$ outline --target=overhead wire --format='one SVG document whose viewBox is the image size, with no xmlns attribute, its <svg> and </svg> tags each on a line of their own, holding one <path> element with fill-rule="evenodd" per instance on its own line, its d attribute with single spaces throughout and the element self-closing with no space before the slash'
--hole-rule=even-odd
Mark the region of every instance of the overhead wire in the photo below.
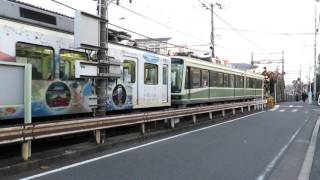
<svg viewBox="0 0 320 180">
<path fill-rule="evenodd" d="M 199 41 L 206 42 L 205 40 L 199 39 L 199 38 L 184 32 L 180 30 L 174 28 L 157 20 L 153 19 L 133 10 L 130 9 L 126 7 L 121 5 L 116 5 L 119 7 L 132 13 L 137 15 L 150 21 L 171 30 L 184 35 L 191 38 Z M 110 2 L 114 4 L 116 3 L 112 2 Z"/>
<path fill-rule="evenodd" d="M 235 28 L 229 23 L 220 16 L 214 12 L 212 13 L 217 17 L 224 23 L 228 26 L 234 31 L 236 32 L 243 38 L 257 48 L 262 50 L 265 51 L 265 49 L 261 46 L 256 43 L 248 38 Z M 206 10 L 210 10 L 210 7 L 206 4 L 201 1 L 202 0 L 197 0 L 202 4 L 202 6 L 206 8 Z"/>
<path fill-rule="evenodd" d="M 113 26 L 126 31 L 146 38 L 151 40 L 158 41 L 160 41 L 156 39 L 140 33 L 136 32 L 132 30 L 130 30 L 126 28 L 116 25 L 112 23 L 108 22 L 109 25 Z M 167 42 L 168 45 L 171 45 L 176 47 L 183 48 L 193 51 L 200 52 L 209 52 L 207 51 L 194 49 L 183 46 L 178 45 L 170 43 Z M 61 5 L 67 7 L 71 9 L 79 11 L 77 10 L 79 9 L 74 8 L 63 3 L 56 0 L 50 0 Z M 111 1 L 109 2 L 113 3 L 115 2 Z"/>
</svg>

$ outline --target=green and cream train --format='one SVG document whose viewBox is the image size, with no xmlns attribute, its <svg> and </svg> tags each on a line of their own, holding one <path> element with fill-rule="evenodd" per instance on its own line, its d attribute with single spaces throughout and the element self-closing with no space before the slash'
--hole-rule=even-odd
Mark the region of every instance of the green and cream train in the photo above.
<svg viewBox="0 0 320 180">
<path fill-rule="evenodd" d="M 253 73 L 236 69 L 206 61 L 184 56 L 176 56 L 171 58 L 171 100 L 173 105 L 186 105 L 212 102 L 233 101 L 254 99 L 263 98 L 263 76 Z"/>
</svg>

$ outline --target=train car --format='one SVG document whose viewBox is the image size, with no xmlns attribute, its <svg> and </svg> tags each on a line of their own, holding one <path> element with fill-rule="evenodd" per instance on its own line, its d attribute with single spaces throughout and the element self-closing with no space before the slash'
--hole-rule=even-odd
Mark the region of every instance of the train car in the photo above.
<svg viewBox="0 0 320 180">
<path fill-rule="evenodd" d="M 185 106 L 193 104 L 228 101 L 245 100 L 259 98 L 263 96 L 263 76 L 256 74 L 232 68 L 206 61 L 194 58 L 182 56 L 176 56 L 171 58 L 172 67 L 171 72 L 171 92 L 172 104 L 176 106 Z"/>
<path fill-rule="evenodd" d="M 0 60 L 3 61 L 26 63 L 32 64 L 32 116 L 37 117 L 63 115 L 72 114 L 91 113 L 92 109 L 89 105 L 89 97 L 93 95 L 93 83 L 91 79 L 75 78 L 75 62 L 78 60 L 88 61 L 91 57 L 87 52 L 74 48 L 73 23 L 73 18 L 68 17 L 57 13 L 38 8 L 28 4 L 7 0 L 9 1 L 1 1 L 0 12 Z M 171 91 L 170 84 L 170 77 L 171 65 L 169 57 L 139 49 L 118 44 L 109 43 L 109 55 L 120 62 L 120 78 L 109 81 L 107 86 L 106 111 L 155 107 L 170 106 L 171 102 L 170 95 Z M 4 104 L 0 103 L 0 120 L 23 118 L 23 107 L 15 106 Z"/>
</svg>

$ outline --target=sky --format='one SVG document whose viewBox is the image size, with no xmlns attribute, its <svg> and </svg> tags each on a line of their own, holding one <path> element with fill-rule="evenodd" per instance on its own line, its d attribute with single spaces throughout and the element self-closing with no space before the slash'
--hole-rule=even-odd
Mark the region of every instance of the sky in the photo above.
<svg viewBox="0 0 320 180">
<path fill-rule="evenodd" d="M 153 38 L 164 37 L 171 37 L 170 43 L 180 45 L 186 45 L 190 48 L 202 51 L 209 51 L 210 35 L 210 11 L 203 7 L 202 3 L 208 6 L 211 3 L 220 3 L 224 7 L 221 9 L 216 6 L 213 10 L 217 16 L 214 17 L 215 27 L 215 53 L 219 58 L 236 63 L 250 63 L 252 52 L 254 60 L 281 59 L 280 51 L 284 51 L 285 67 L 285 78 L 287 84 L 298 78 L 299 71 L 301 65 L 301 77 L 304 82 L 308 82 L 310 72 L 313 79 L 314 49 L 314 28 L 315 8 L 318 4 L 313 0 L 205 0 L 132 0 L 132 4 L 127 0 L 120 0 L 120 7 L 110 2 L 109 9 L 109 22 Z M 32 4 L 70 16 L 73 16 L 74 10 L 62 6 L 50 0 L 21 0 L 21 1 Z M 76 9 L 96 14 L 96 8 L 97 2 L 92 0 L 57 0 L 70 6 Z M 275 64 L 271 65 L 266 65 L 269 70 L 275 70 L 278 66 L 281 71 L 281 64 Z M 134 11 L 145 17 L 142 17 L 127 10 L 128 9 Z M 133 34 L 133 38 L 143 38 L 141 37 Z M 320 39 L 316 42 L 320 45 Z M 318 11 L 320 14 L 320 3 Z M 117 28 L 110 26 L 110 28 L 117 29 Z"/>
</svg>

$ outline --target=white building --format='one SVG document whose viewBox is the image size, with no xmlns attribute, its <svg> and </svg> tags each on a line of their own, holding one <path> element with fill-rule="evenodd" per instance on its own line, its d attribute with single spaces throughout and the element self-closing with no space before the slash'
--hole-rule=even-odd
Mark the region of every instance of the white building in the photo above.
<svg viewBox="0 0 320 180">
<path fill-rule="evenodd" d="M 168 41 L 172 38 L 155 38 L 153 39 L 135 39 L 135 43 L 136 42 L 138 47 L 144 49 L 155 52 L 159 54 L 168 54 Z"/>
</svg>

